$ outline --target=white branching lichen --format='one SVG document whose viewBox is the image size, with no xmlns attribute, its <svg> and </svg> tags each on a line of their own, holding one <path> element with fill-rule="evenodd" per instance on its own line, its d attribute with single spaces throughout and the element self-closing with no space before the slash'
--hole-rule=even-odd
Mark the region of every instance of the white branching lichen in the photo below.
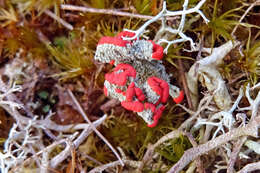
<svg viewBox="0 0 260 173">
<path fill-rule="evenodd" d="M 6 173 L 8 173 L 10 169 L 20 164 L 32 154 L 33 154 L 31 148 L 30 150 L 29 144 L 34 144 L 42 138 L 41 133 L 35 133 L 33 126 L 35 121 L 35 119 L 28 121 L 28 123 L 24 129 L 19 129 L 18 125 L 14 124 L 9 133 L 8 139 L 5 141 L 3 153 L 1 152 L 0 151 L 1 168 L 1 172 Z M 34 134 L 33 136 L 33 132 L 34 130 Z"/>
<path fill-rule="evenodd" d="M 50 157 L 50 154 L 56 146 L 62 143 L 57 143 L 53 146 L 49 148 L 48 146 L 46 147 L 43 141 L 43 133 L 50 130 L 59 132 L 59 136 L 55 136 L 55 139 L 64 140 L 70 140 L 77 147 L 86 139 L 89 134 L 93 131 L 89 123 L 85 123 L 65 125 L 59 125 L 54 122 L 49 118 L 54 114 L 50 111 L 48 116 L 44 119 L 36 119 L 39 117 L 29 112 L 26 113 L 33 115 L 34 118 L 31 118 L 21 115 L 17 109 L 23 109 L 24 111 L 28 111 L 28 109 L 25 109 L 25 105 L 21 105 L 19 100 L 14 100 L 20 103 L 13 102 L 15 97 L 14 93 L 18 91 L 21 92 L 22 88 L 14 83 L 11 88 L 8 88 L 6 84 L 0 79 L 1 90 L 0 99 L 0 106 L 8 112 L 17 121 L 13 125 L 9 132 L 9 135 L 4 144 L 4 150 L 0 154 L 0 168 L 2 173 L 7 173 L 11 171 L 18 172 L 23 171 L 23 165 L 27 164 L 25 165 L 36 163 L 37 167 L 37 171 L 43 173 L 48 173 L 48 166 L 56 166 L 62 162 L 67 157 L 61 157 L 70 154 L 70 147 L 62 152 Z M 93 123 L 93 126 L 98 126 L 105 120 L 106 116 L 105 114 L 103 117 Z M 76 137 L 74 131 L 83 130 L 81 134 L 78 137 L 78 131 Z M 25 161 L 32 159 L 34 160 L 32 162 L 28 163 Z M 51 160 L 54 156 L 57 159 Z M 70 144 L 66 142 L 67 146 Z"/>
<path fill-rule="evenodd" d="M 195 128 L 198 128 L 198 126 L 205 125 L 216 126 L 217 128 L 214 133 L 212 138 L 214 139 L 217 135 L 220 130 L 222 133 L 226 133 L 225 132 L 224 128 L 226 128 L 230 131 L 233 127 L 234 123 L 236 122 L 235 119 L 232 114 L 238 107 L 238 105 L 243 96 L 243 92 L 242 88 L 240 88 L 240 92 L 238 97 L 231 108 L 227 111 L 221 111 L 212 115 L 207 119 L 203 119 L 199 118 L 197 119 L 197 123 L 195 124 Z M 218 122 L 215 121 L 218 120 Z"/>
<path fill-rule="evenodd" d="M 21 76 L 27 78 L 23 65 L 16 69 L 15 60 L 11 65 L 7 65 L 3 74 L 7 76 L 13 85 L 7 86 L 0 78 L 0 106 L 8 112 L 16 121 L 10 130 L 9 135 L 4 144 L 4 149 L 0 154 L 0 161 L 1 173 L 16 172 L 24 171 L 22 167 L 32 164 L 36 172 L 47 173 L 50 168 L 57 168 L 72 152 L 73 148 L 78 148 L 91 132 L 95 132 L 110 148 L 118 160 L 95 168 L 89 172 L 100 172 L 122 164 L 135 168 L 141 173 L 145 164 L 155 166 L 151 163 L 159 157 L 155 152 L 156 147 L 166 143 L 170 139 L 175 139 L 198 130 L 201 140 L 191 148 L 186 151 L 178 162 L 170 168 L 169 173 L 180 172 L 191 163 L 187 171 L 201 171 L 197 162 L 200 156 L 216 148 L 216 155 L 221 154 L 222 160 L 215 162 L 215 172 L 227 170 L 231 167 L 235 169 L 234 165 L 237 155 L 247 159 L 253 154 L 260 154 L 259 147 L 259 133 L 260 119 L 259 112 L 260 98 L 259 83 L 252 87 L 247 85 L 244 92 L 242 86 L 236 100 L 232 101 L 226 85 L 218 69 L 218 65 L 222 63 L 225 56 L 238 45 L 237 41 L 229 41 L 219 47 L 211 49 L 207 48 L 201 48 L 202 53 L 208 56 L 196 62 L 190 69 L 187 75 L 188 88 L 191 93 L 191 100 L 196 110 L 190 110 L 183 105 L 178 105 L 192 115 L 178 129 L 172 131 L 161 138 L 153 145 L 149 145 L 142 161 L 136 161 L 128 160 L 123 152 L 121 152 L 122 158 L 112 146 L 96 128 L 104 122 L 106 115 L 92 123 L 87 116 L 76 99 L 70 91 L 72 98 L 77 108 L 87 123 L 60 125 L 51 120 L 53 113 L 49 112 L 48 116 L 41 118 L 26 110 L 26 106 L 16 100 L 15 93 L 21 92 L 22 88 L 13 82 Z M 166 44 L 166 47 L 161 49 L 161 54 L 166 53 L 171 45 L 188 41 L 190 45 L 191 51 L 196 50 L 196 45 L 192 39 L 185 34 L 184 28 L 187 14 L 197 13 L 207 24 L 209 21 L 200 9 L 207 0 L 200 0 L 193 8 L 188 8 L 189 0 L 184 0 L 183 9 L 179 11 L 171 11 L 167 10 L 165 1 L 161 11 L 155 16 L 146 22 L 136 31 L 125 29 L 128 34 L 115 37 L 123 42 L 111 42 L 98 44 L 95 59 L 105 63 L 131 65 L 126 68 L 122 66 L 113 72 L 113 79 L 105 81 L 104 85 L 108 96 L 116 98 L 121 102 L 127 101 L 131 108 L 150 125 L 157 121 L 164 108 L 163 92 L 165 88 L 170 92 L 166 93 L 174 98 L 180 97 L 180 88 L 170 84 L 170 76 L 166 71 L 160 58 L 153 58 L 154 50 L 158 48 L 156 44 L 150 40 L 143 39 L 147 28 L 153 22 L 161 21 L 161 26 L 154 39 L 159 44 Z M 247 172 L 259 170 L 260 161 L 247 165 L 238 172 Z M 173 28 L 165 19 L 173 16 L 181 16 L 179 27 Z M 198 85 L 199 81 L 207 90 L 206 95 L 199 101 Z M 53 144 L 47 145 L 43 141 L 44 132 L 53 137 Z M 238 106 L 244 96 L 250 105 L 242 108 Z M 56 19 L 70 29 L 72 27 L 45 10 L 46 14 Z M 115 84 L 116 77 L 121 76 L 125 81 L 124 85 Z M 140 101 L 142 105 L 140 111 L 135 111 L 136 105 L 131 103 Z M 64 149 L 59 153 L 52 152 L 60 143 Z M 154 85 L 148 84 L 148 78 L 155 77 Z M 20 109 L 33 116 L 28 117 L 21 114 Z M 23 50 L 21 48 L 15 57 L 19 57 Z M 174 39 L 169 39 L 169 34 L 175 35 Z M 127 70 L 126 76 L 121 75 Z M 57 132 L 57 136 L 53 134 L 52 131 Z M 239 148 L 232 142 L 237 142 Z M 160 86 L 159 90 L 153 89 Z M 243 147 L 247 149 L 239 151 Z M 247 139 L 248 135 L 253 138 Z"/>
<path fill-rule="evenodd" d="M 183 9 L 179 11 L 170 11 L 166 9 L 166 1 L 164 1 L 162 11 L 153 18 L 144 23 L 139 29 L 135 31 L 127 29 L 124 30 L 131 32 L 136 34 L 132 37 L 124 37 L 125 40 L 130 40 L 139 39 L 139 38 L 145 31 L 148 26 L 152 23 L 161 20 L 162 22 L 160 30 L 157 33 L 157 35 L 162 35 L 167 32 L 171 34 L 174 34 L 179 36 L 180 38 L 175 40 L 171 40 L 171 41 L 164 39 L 160 39 L 158 43 L 167 43 L 167 45 L 163 52 L 167 53 L 168 48 L 173 44 L 188 41 L 190 42 L 191 49 L 195 49 L 195 44 L 192 39 L 184 34 L 183 31 L 187 14 L 196 13 L 198 13 L 203 19 L 207 24 L 209 21 L 200 9 L 202 5 L 207 1 L 205 0 L 201 0 L 195 7 L 188 9 L 187 9 L 189 1 L 190 0 L 185 0 L 183 5 Z M 166 17 L 172 16 L 181 16 L 180 26 L 176 29 L 175 29 L 170 26 L 167 26 Z"/>
<path fill-rule="evenodd" d="M 44 149 L 49 147 L 43 146 L 42 139 L 43 129 L 48 129 L 55 130 L 60 132 L 59 138 L 60 140 L 71 139 L 75 146 L 78 147 L 86 138 L 92 131 L 90 126 L 87 124 L 67 125 L 63 126 L 61 125 L 57 125 L 48 119 L 43 121 L 44 120 L 36 120 L 37 116 L 33 119 L 28 119 L 28 121 L 23 129 L 20 129 L 17 124 L 13 124 L 13 126 L 10 131 L 7 140 L 5 141 L 4 148 L 3 152 L 0 152 L 0 158 L 1 172 L 6 173 L 18 166 L 17 169 L 19 170 L 26 160 L 31 158 L 32 154 L 34 157 L 36 153 L 31 150 L 30 146 L 31 146 L 39 151 L 45 150 L 44 154 L 43 152 L 38 152 L 38 157 L 42 156 L 40 160 L 45 161 L 40 164 L 45 164 L 38 166 L 48 168 L 46 167 L 50 166 L 54 168 L 65 159 L 68 158 L 66 156 L 70 155 L 70 149 L 69 145 L 60 153 L 55 156 L 48 158 L 52 160 L 44 159 L 47 153 L 51 153 L 55 147 L 54 146 L 47 150 Z M 80 135 L 76 135 L 72 134 L 68 135 L 62 134 L 62 132 L 71 132 L 75 130 L 79 130 L 80 129 L 84 129 Z M 106 115 L 94 122 L 93 121 L 94 126 L 98 126 L 106 119 Z M 61 143 L 57 143 L 56 146 L 60 144 Z M 33 158 L 36 159 L 37 157 Z"/>
<path fill-rule="evenodd" d="M 6 91 L 2 89 L 0 89 L 0 91 L 1 93 L 2 91 L 2 95 L 0 92 L 0 107 L 2 105 L 6 105 L 10 107 L 12 110 L 17 109 L 19 109 L 23 107 L 23 105 L 19 103 L 17 103 L 13 101 L 8 100 L 7 97 L 7 96 L 11 94 L 11 93 L 20 92 L 22 91 L 22 87 L 19 85 L 15 85 L 17 84 L 13 83 L 10 89 L 9 87 Z"/>
</svg>

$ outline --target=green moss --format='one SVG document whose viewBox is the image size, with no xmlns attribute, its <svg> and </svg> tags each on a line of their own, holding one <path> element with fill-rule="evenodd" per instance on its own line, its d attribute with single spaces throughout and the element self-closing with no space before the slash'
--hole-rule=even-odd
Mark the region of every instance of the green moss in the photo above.
<svg viewBox="0 0 260 173">
<path fill-rule="evenodd" d="M 127 17 L 103 14 L 74 12 L 67 10 L 60 10 L 60 3 L 70 4 L 72 1 L 53 0 L 7 0 L 1 3 L 0 14 L 0 51 L 2 68 L 8 63 L 10 58 L 19 58 L 29 64 L 34 65 L 43 61 L 37 61 L 37 57 L 48 61 L 44 61 L 44 69 L 35 68 L 33 72 L 39 81 L 44 73 L 56 77 L 67 82 L 74 92 L 80 92 L 85 94 L 80 99 L 84 105 L 94 100 L 88 100 L 88 91 L 102 89 L 104 81 L 104 74 L 110 70 L 111 66 L 106 66 L 100 71 L 96 70 L 93 59 L 98 40 L 103 36 L 114 36 L 125 28 L 137 30 L 146 20 Z M 254 31 L 251 27 L 260 28 L 247 23 L 253 15 L 254 9 L 246 16 L 243 23 L 237 22 L 248 6 L 247 1 L 241 0 L 228 0 L 224 1 L 214 0 L 208 0 L 202 8 L 203 12 L 210 21 L 208 25 L 196 14 L 189 14 L 185 23 L 185 34 L 191 36 L 194 42 L 198 42 L 198 38 L 204 38 L 204 47 L 221 45 L 227 40 L 234 39 L 231 34 L 235 25 L 240 24 L 238 31 L 235 35 L 238 40 L 245 40 L 241 48 L 243 55 L 236 51 L 236 56 L 231 54 L 225 58 L 225 63 L 221 65 L 223 76 L 231 80 L 243 73 L 247 76 L 237 82 L 256 84 L 259 80 L 260 68 L 260 50 L 259 31 Z M 111 114 L 99 130 L 114 146 L 120 146 L 130 160 L 141 160 L 149 143 L 153 144 L 160 138 L 172 130 L 178 128 L 187 118 L 183 110 L 176 107 L 170 100 L 156 128 L 149 128 L 143 120 L 133 113 L 125 112 L 120 115 Z M 161 8 L 161 0 L 131 0 L 127 1 L 119 0 L 84 0 L 82 1 L 73 1 L 75 5 L 118 10 L 147 15 L 157 15 Z M 171 165 L 179 160 L 183 154 L 191 145 L 186 137 L 182 136 L 176 139 L 168 141 L 166 145 L 162 145 L 157 148 L 159 156 L 152 164 L 157 166 L 152 171 L 149 166 L 144 168 L 143 172 L 163 172 L 160 167 Z M 77 151 L 89 150 L 84 154 L 88 154 L 102 163 L 107 163 L 117 159 L 100 138 L 93 134 L 87 137 L 86 143 L 81 145 Z M 169 49 L 163 60 L 176 67 L 176 58 L 195 59 L 197 53 L 183 53 L 183 48 L 189 43 L 182 43 Z M 48 112 L 58 101 L 49 93 L 43 92 L 33 93 L 46 103 L 40 108 L 44 112 Z M 54 20 L 43 12 L 48 9 L 64 20 L 73 25 L 74 31 L 68 31 Z M 184 0 L 167 0 L 167 10 L 181 10 Z M 148 27 L 150 40 L 154 37 L 160 26 L 159 22 L 154 22 Z M 82 156 L 82 166 L 90 168 L 97 166 L 94 162 L 87 160 Z M 62 151 L 65 147 L 59 144 L 50 154 L 50 158 Z M 194 7 L 200 0 L 190 0 L 188 8 Z M 179 20 L 169 20 L 169 24 L 176 28 Z M 43 43 L 39 33 L 43 34 L 51 42 Z M 44 138 L 44 144 L 50 145 L 52 141 L 48 138 Z M 187 71 L 192 62 L 183 65 Z M 236 89 L 236 84 L 228 84 L 231 89 Z M 166 68 L 169 72 L 172 67 L 166 62 Z M 6 138 L 0 138 L 1 146 Z M 90 88 L 87 82 L 94 83 Z M 197 135 L 198 140 L 204 135 Z M 94 119 L 96 115 L 88 115 Z M 176 39 L 171 34 L 170 39 Z M 71 82 L 70 78 L 77 78 Z M 78 87 L 78 82 L 83 85 Z M 23 80 L 21 84 L 27 84 Z M 33 164 L 32 168 L 37 167 Z"/>
<path fill-rule="evenodd" d="M 233 8 L 236 4 L 237 7 L 232 9 L 228 9 L 224 2 L 220 4 L 219 5 L 218 0 L 215 0 L 213 12 L 212 17 L 208 25 L 209 29 L 211 29 L 211 47 L 213 48 L 215 45 L 216 40 L 218 40 L 219 41 L 222 37 L 225 41 L 230 40 L 234 40 L 232 33 L 234 26 L 238 25 L 243 26 L 248 28 L 253 27 L 255 27 L 260 28 L 257 26 L 246 23 L 238 22 L 242 14 L 244 6 L 241 2 L 237 2 L 237 1 L 231 4 L 228 5 Z M 227 11 L 221 10 L 222 8 L 227 9 L 229 10 Z"/>
<path fill-rule="evenodd" d="M 35 59 L 40 58 L 45 58 L 46 54 L 46 48 L 44 44 L 39 40 L 37 35 L 34 30 L 26 26 L 22 27 L 16 27 L 10 26 L 10 33 L 3 36 L 6 40 L 3 45 L 5 45 L 3 47 L 4 51 L 3 51 L 5 56 L 13 57 L 19 50 L 19 49 L 23 49 L 23 51 L 24 55 L 28 55 L 28 53 L 30 53 L 34 56 L 31 56 Z"/>
<path fill-rule="evenodd" d="M 168 107 L 164 112 L 164 113 L 157 126 L 153 128 L 147 127 L 147 124 L 139 117 L 135 114 L 127 115 L 110 115 L 106 123 L 106 128 L 102 129 L 102 134 L 104 134 L 115 146 L 119 146 L 123 148 L 127 153 L 131 155 L 135 158 L 141 159 L 149 143 L 154 143 L 161 137 L 167 133 L 174 129 L 173 124 L 177 127 L 179 124 L 179 117 L 183 117 L 182 114 L 173 114 L 176 110 L 174 105 L 169 111 Z M 128 116 L 133 116 L 132 118 Z"/>
<path fill-rule="evenodd" d="M 65 80 L 67 79 L 76 77 L 85 74 L 85 73 L 93 71 L 95 67 L 93 63 L 93 60 L 89 51 L 88 47 L 84 46 L 84 44 L 80 42 L 80 38 L 72 35 L 68 38 L 63 37 L 57 38 L 56 37 L 54 43 L 56 43 L 56 45 L 54 45 L 46 44 L 46 46 L 52 56 L 51 56 L 53 63 L 57 65 L 59 67 L 64 71 L 58 74 L 54 75 L 55 76 L 60 77 L 61 80 Z M 75 37 L 77 38 L 72 38 Z"/>
<path fill-rule="evenodd" d="M 133 0 L 133 4 L 138 13 L 141 14 L 151 15 L 152 11 L 151 10 L 151 1 L 149 0 Z"/>
<path fill-rule="evenodd" d="M 258 82 L 258 80 L 260 73 L 260 41 L 258 40 L 251 40 L 251 32 L 249 32 L 249 38 L 248 38 L 245 50 L 243 52 L 243 57 L 242 55 L 239 59 L 239 63 L 242 67 L 242 70 L 247 72 L 249 75 L 250 82 L 254 85 Z"/>
<path fill-rule="evenodd" d="M 18 10 L 24 14 L 29 13 L 33 13 L 31 12 L 37 11 L 39 16 L 47 9 L 53 8 L 54 6 L 54 10 L 57 16 L 59 16 L 60 12 L 60 5 L 62 1 L 63 0 L 39 0 L 41 1 L 35 0 L 10 0 L 12 4 L 17 5 L 21 7 L 23 7 Z"/>
<path fill-rule="evenodd" d="M 192 146 L 189 141 L 187 137 L 182 136 L 178 138 L 168 141 L 166 145 L 160 148 L 158 146 L 157 152 L 161 155 L 167 160 L 171 162 L 176 163 L 182 156 L 186 150 L 192 147 Z"/>
</svg>

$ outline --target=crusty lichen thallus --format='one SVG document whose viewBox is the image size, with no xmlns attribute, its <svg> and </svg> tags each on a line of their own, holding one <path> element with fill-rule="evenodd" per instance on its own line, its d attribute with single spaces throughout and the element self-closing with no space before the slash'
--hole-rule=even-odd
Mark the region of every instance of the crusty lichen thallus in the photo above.
<svg viewBox="0 0 260 173">
<path fill-rule="evenodd" d="M 140 40 L 126 41 L 121 37 L 130 37 L 134 36 L 132 32 L 124 31 L 113 37 L 102 37 L 99 42 L 96 50 L 95 59 L 102 62 L 115 65 L 113 71 L 105 75 L 104 90 L 105 95 L 111 97 L 118 99 L 123 107 L 128 110 L 135 112 L 141 117 L 142 117 L 149 127 L 155 127 L 157 124 L 162 114 L 165 107 L 164 105 L 167 101 L 169 95 L 171 95 L 176 103 L 180 103 L 183 100 L 184 96 L 183 92 L 177 87 L 169 83 L 170 79 L 163 65 L 160 60 L 163 58 L 163 48 L 159 45 L 150 40 Z"/>
</svg>

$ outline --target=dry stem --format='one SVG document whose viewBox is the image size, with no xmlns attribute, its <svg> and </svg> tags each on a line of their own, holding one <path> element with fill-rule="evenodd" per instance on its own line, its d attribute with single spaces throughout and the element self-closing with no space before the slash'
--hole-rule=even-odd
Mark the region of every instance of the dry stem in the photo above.
<svg viewBox="0 0 260 173">
<path fill-rule="evenodd" d="M 260 160 L 259 162 L 248 164 L 239 171 L 238 173 L 248 173 L 253 171 L 260 170 Z"/>
<path fill-rule="evenodd" d="M 254 6 L 260 3 L 260 0 L 257 0 L 249 6 L 245 12 L 241 17 L 238 22 L 238 23 L 234 28 L 231 34 L 234 38 L 234 35 L 239 25 L 245 17 Z"/>
<path fill-rule="evenodd" d="M 148 20 L 152 19 L 154 16 L 143 15 L 137 14 L 126 12 L 124 12 L 112 9 L 100 9 L 88 7 L 77 6 L 73 5 L 62 4 L 61 7 L 61 9 L 65 10 L 76 11 L 87 12 L 92 13 L 105 14 L 119 16 L 123 16 L 127 17 L 138 18 Z M 167 20 L 175 20 L 179 18 L 178 16 L 174 17 L 168 17 Z"/>
<path fill-rule="evenodd" d="M 57 21 L 61 24 L 66 28 L 70 30 L 73 30 L 73 26 L 72 25 L 68 23 L 64 20 L 49 10 L 46 10 L 43 12 L 52 18 Z"/>
<path fill-rule="evenodd" d="M 200 158 L 199 157 L 195 159 L 195 163 L 197 168 L 197 172 L 200 173 L 206 173 L 206 171 L 203 166 L 203 164 Z M 185 133 L 185 134 L 188 138 L 193 147 L 197 147 L 198 145 L 191 133 Z"/>
<path fill-rule="evenodd" d="M 77 100 L 73 94 L 69 89 L 68 92 L 76 106 L 77 106 L 78 110 L 82 115 L 85 120 L 90 124 L 90 126 L 101 139 L 105 142 L 115 155 L 118 159 L 123 167 L 124 165 L 124 164 L 122 160 L 117 152 L 109 142 L 96 128 L 89 119 L 82 108 Z"/>
<path fill-rule="evenodd" d="M 91 170 L 89 173 L 99 173 L 105 170 L 106 169 L 111 168 L 117 166 L 121 164 L 119 160 L 117 161 L 116 161 L 106 164 L 99 166 Z M 128 160 L 123 159 L 123 161 L 125 164 L 135 168 L 139 166 L 141 163 L 140 161 L 136 161 Z"/>
<path fill-rule="evenodd" d="M 185 152 L 182 157 L 168 172 L 169 173 L 177 173 L 179 172 L 193 160 L 199 156 L 200 156 L 208 152 L 213 149 L 222 145 L 228 142 L 242 136 L 247 136 L 258 137 L 258 128 L 260 125 L 260 117 L 257 117 L 247 125 L 244 127 L 237 128 L 230 131 L 229 132 L 217 137 L 216 138 L 211 140 L 204 144 L 202 144 L 197 147 L 192 148 L 186 151 Z"/>
<path fill-rule="evenodd" d="M 234 171 L 234 166 L 237 158 L 242 146 L 243 146 L 244 142 L 246 141 L 247 137 L 243 137 L 243 138 L 236 141 L 234 145 L 233 150 L 230 156 L 230 158 L 228 164 L 227 173 L 233 173 Z"/>
</svg>

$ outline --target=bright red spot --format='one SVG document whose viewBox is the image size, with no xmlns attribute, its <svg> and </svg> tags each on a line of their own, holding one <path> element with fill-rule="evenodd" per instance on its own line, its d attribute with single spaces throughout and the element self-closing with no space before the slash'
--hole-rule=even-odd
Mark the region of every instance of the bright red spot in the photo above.
<svg viewBox="0 0 260 173">
<path fill-rule="evenodd" d="M 144 108 L 143 104 L 139 101 L 128 102 L 126 101 L 122 101 L 121 104 L 125 109 L 136 112 L 141 112 L 145 109 Z"/>
<path fill-rule="evenodd" d="M 184 92 L 182 91 L 180 91 L 179 96 L 177 98 L 173 98 L 174 102 L 178 104 L 178 103 L 182 102 L 182 101 L 184 98 Z"/>
<path fill-rule="evenodd" d="M 146 102 L 144 105 L 145 110 L 146 109 L 149 109 L 154 113 L 156 109 L 155 105 L 151 103 Z"/>
<path fill-rule="evenodd" d="M 117 88 L 114 90 L 118 93 L 122 93 L 123 91 L 121 89 Z"/>
<path fill-rule="evenodd" d="M 139 101 L 144 101 L 145 100 L 145 96 L 140 88 L 136 87 L 133 89 L 135 89 L 135 93 Z"/>
<path fill-rule="evenodd" d="M 153 49 L 152 58 L 157 60 L 161 60 L 163 57 L 163 47 L 157 44 L 155 44 L 152 40 L 148 40 L 153 44 Z"/>
<path fill-rule="evenodd" d="M 106 37 L 103 37 L 99 40 L 98 45 L 107 44 L 112 44 L 116 46 L 125 47 L 128 42 L 129 41 L 126 41 L 116 37 L 110 37 L 104 36 Z"/>
<path fill-rule="evenodd" d="M 167 101 L 169 94 L 169 86 L 167 82 L 159 78 L 153 76 L 153 77 L 148 78 L 147 82 L 149 86 L 150 86 L 152 90 L 156 92 L 156 94 L 158 94 L 161 98 L 161 102 L 164 103 Z"/>
<path fill-rule="evenodd" d="M 116 60 L 111 60 L 109 63 L 112 65 L 114 65 L 115 61 Z"/>
<path fill-rule="evenodd" d="M 131 65 L 127 64 L 118 64 L 115 68 L 113 72 L 112 73 L 108 73 L 105 75 L 105 79 L 111 83 L 111 84 L 115 84 L 120 86 L 124 86 L 126 84 L 128 76 L 129 77 L 134 77 L 135 79 L 136 75 L 136 71 L 135 70 Z"/>
<path fill-rule="evenodd" d="M 135 33 L 127 31 L 123 31 L 119 33 L 118 32 L 117 37 L 121 38 L 124 37 L 134 37 L 135 35 Z"/>
<path fill-rule="evenodd" d="M 158 121 L 162 115 L 163 111 L 165 108 L 165 106 L 161 105 L 163 106 L 161 106 L 157 109 L 156 110 L 154 114 L 153 119 L 154 122 L 152 124 L 148 124 L 147 126 L 153 128 L 151 127 L 155 127 L 157 125 Z"/>
<path fill-rule="evenodd" d="M 104 86 L 103 91 L 104 89 L 104 93 L 107 97 L 108 96 L 108 92 L 106 86 Z"/>
<path fill-rule="evenodd" d="M 135 85 L 133 81 L 128 87 L 126 93 L 126 101 L 129 102 L 133 101 L 133 97 L 135 96 L 135 88 L 134 90 Z"/>
</svg>

